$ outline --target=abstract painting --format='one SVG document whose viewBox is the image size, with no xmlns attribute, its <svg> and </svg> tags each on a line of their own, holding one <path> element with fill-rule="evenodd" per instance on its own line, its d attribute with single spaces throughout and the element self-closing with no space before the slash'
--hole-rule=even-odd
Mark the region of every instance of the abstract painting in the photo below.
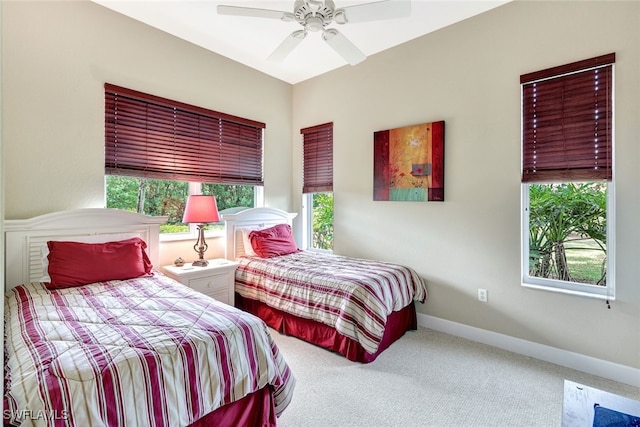
<svg viewBox="0 0 640 427">
<path fill-rule="evenodd" d="M 381 131 L 374 132 L 374 201 L 444 201 L 444 121 L 434 122 Z"/>
</svg>

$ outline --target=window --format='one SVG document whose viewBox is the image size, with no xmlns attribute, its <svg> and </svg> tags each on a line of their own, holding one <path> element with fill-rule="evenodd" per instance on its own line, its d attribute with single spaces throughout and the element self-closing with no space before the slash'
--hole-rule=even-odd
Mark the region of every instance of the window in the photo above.
<svg viewBox="0 0 640 427">
<path fill-rule="evenodd" d="M 163 180 L 125 176 L 106 175 L 106 207 L 137 212 L 153 216 L 168 216 L 168 222 L 160 226 L 161 236 L 166 239 L 169 235 L 177 235 L 185 233 L 195 233 L 196 224 L 189 224 L 181 223 L 187 198 L 189 194 L 212 194 L 216 196 L 218 208 L 221 214 L 235 212 L 241 207 L 246 208 L 261 204 L 261 187 L 204 183 L 191 183 L 179 181 Z M 207 225 L 206 230 L 223 231 L 223 222 Z"/>
<path fill-rule="evenodd" d="M 616 54 L 602 56 L 521 76 L 522 96 L 522 144 L 523 240 L 522 283 L 527 286 L 610 299 L 615 297 L 614 279 L 613 150 L 613 66 Z"/>
<path fill-rule="evenodd" d="M 161 233 L 185 233 L 190 227 L 181 221 L 188 194 L 215 194 L 220 212 L 241 206 L 250 207 L 261 204 L 263 180 L 262 161 L 264 124 L 112 85 L 105 83 L 105 163 L 107 207 L 129 210 L 152 215 L 167 215 L 170 219 L 161 229 Z"/>
<path fill-rule="evenodd" d="M 300 131 L 303 136 L 303 199 L 304 213 L 303 218 L 305 245 L 308 249 L 333 250 L 333 123 L 327 123 L 321 125 L 305 128 Z"/>
</svg>

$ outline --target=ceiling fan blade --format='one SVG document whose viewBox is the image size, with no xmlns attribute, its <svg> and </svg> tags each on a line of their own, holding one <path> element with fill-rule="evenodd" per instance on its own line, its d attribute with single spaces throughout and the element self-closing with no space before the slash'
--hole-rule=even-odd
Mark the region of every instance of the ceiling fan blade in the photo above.
<svg viewBox="0 0 640 427">
<path fill-rule="evenodd" d="M 331 47 L 351 65 L 355 65 L 366 59 L 366 55 L 361 51 L 340 32 L 336 29 L 331 28 L 324 31 L 322 37 Z"/>
<path fill-rule="evenodd" d="M 217 13 L 221 15 L 227 15 L 240 16 L 264 18 L 275 19 L 286 21 L 292 21 L 295 17 L 289 12 L 265 9 L 242 7 L 222 5 L 217 5 Z"/>
<path fill-rule="evenodd" d="M 411 12 L 411 0 L 386 0 L 345 7 L 336 10 L 334 18 L 338 24 L 364 22 L 379 20 L 396 19 L 410 16 Z"/>
<path fill-rule="evenodd" d="M 286 38 L 283 41 L 268 58 L 268 60 L 273 61 L 279 62 L 284 60 L 307 35 L 307 32 L 304 30 L 297 30 L 292 33 Z"/>
</svg>

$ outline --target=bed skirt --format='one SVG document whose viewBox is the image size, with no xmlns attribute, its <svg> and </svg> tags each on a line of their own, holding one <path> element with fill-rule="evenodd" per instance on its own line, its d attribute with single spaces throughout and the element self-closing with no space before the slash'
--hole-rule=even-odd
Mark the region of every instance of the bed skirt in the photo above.
<svg viewBox="0 0 640 427">
<path fill-rule="evenodd" d="M 290 335 L 343 355 L 349 360 L 365 363 L 369 363 L 375 360 L 379 354 L 387 348 L 407 331 L 417 329 L 417 319 L 415 307 L 413 302 L 402 309 L 392 313 L 388 316 L 384 334 L 378 350 L 374 353 L 368 353 L 358 342 L 339 333 L 333 328 L 313 320 L 299 317 L 268 306 L 260 301 L 243 298 L 236 292 L 235 299 L 236 307 L 260 317 L 272 328 L 285 335 Z"/>
<path fill-rule="evenodd" d="M 276 427 L 277 423 L 275 408 L 271 386 L 265 386 L 265 387 L 239 400 L 225 405 L 204 416 L 188 427 L 207 427 L 211 426 L 222 427 L 252 426 L 269 427 Z M 17 427 L 4 421 L 3 427 Z"/>
<path fill-rule="evenodd" d="M 266 385 L 264 388 L 246 396 L 238 401 L 225 405 L 208 414 L 189 426 L 190 427 L 206 427 L 210 426 L 223 427 L 251 426 L 270 427 L 276 427 L 276 421 L 275 408 L 272 393 L 272 388 Z"/>
</svg>

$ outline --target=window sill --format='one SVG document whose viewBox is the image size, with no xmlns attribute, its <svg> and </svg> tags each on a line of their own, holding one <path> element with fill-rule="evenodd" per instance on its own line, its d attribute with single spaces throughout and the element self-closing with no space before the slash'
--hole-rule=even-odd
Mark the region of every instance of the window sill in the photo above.
<svg viewBox="0 0 640 427">
<path fill-rule="evenodd" d="M 193 240 L 197 240 L 198 237 L 197 234 L 189 233 L 176 233 L 174 234 L 160 234 L 159 239 L 160 243 L 167 242 L 172 242 Z M 224 237 L 224 231 L 215 231 L 211 232 L 205 232 L 205 239 L 215 239 Z"/>
<path fill-rule="evenodd" d="M 577 290 L 554 287 L 534 284 L 528 283 L 522 283 L 521 285 L 526 288 L 544 291 L 559 293 L 578 296 L 597 299 L 611 301 L 615 301 L 615 295 L 608 295 L 606 293 L 597 293 Z M 606 291 L 606 287 L 602 290 Z"/>
</svg>

